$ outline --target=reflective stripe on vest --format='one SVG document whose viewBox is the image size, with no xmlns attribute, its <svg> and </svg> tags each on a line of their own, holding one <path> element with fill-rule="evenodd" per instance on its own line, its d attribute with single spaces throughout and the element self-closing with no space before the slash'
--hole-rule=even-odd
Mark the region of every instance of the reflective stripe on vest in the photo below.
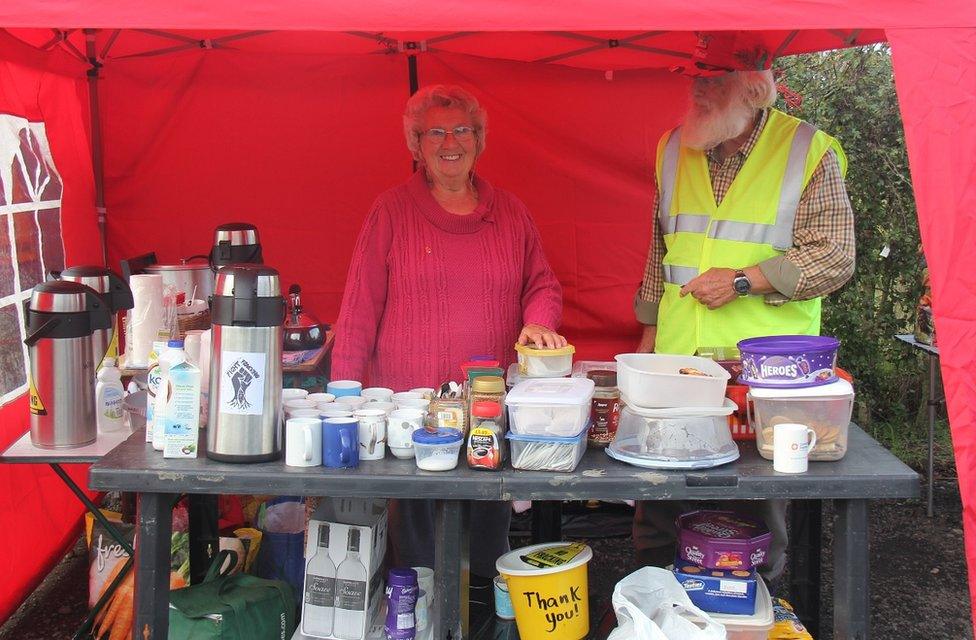
<svg viewBox="0 0 976 640">
<path fill-rule="evenodd" d="M 797 128 L 793 137 L 782 182 L 775 224 L 751 223 L 728 220 L 718 220 L 709 228 L 710 216 L 706 214 L 686 214 L 670 215 L 677 177 L 678 159 L 680 147 L 680 127 L 673 129 L 666 144 L 662 163 L 660 221 L 662 234 L 667 235 L 680 232 L 707 233 L 709 238 L 771 245 L 776 250 L 785 251 L 793 245 L 793 228 L 800 198 L 803 190 L 806 159 L 816 130 L 812 125 L 802 121 Z"/>
<path fill-rule="evenodd" d="M 679 266 L 677 265 L 663 264 L 663 278 L 666 283 L 683 286 L 696 277 L 699 273 L 698 267 Z"/>
</svg>

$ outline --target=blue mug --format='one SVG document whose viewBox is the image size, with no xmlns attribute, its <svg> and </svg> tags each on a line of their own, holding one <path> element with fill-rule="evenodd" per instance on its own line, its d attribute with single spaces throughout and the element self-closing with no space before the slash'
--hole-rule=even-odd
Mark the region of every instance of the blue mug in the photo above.
<svg viewBox="0 0 976 640">
<path fill-rule="evenodd" d="M 327 418 L 323 420 L 322 443 L 322 460 L 324 466 L 334 468 L 356 468 L 359 463 L 359 449 L 358 418 L 336 418 Z"/>
<path fill-rule="evenodd" d="M 327 383 L 326 392 L 332 394 L 336 397 L 351 396 L 361 396 L 362 385 L 359 381 L 345 380 L 334 381 Z"/>
</svg>

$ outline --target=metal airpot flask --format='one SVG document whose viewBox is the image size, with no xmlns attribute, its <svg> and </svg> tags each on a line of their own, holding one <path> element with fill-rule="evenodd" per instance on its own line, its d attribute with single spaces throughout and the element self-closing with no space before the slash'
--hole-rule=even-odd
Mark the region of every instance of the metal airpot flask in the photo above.
<svg viewBox="0 0 976 640">
<path fill-rule="evenodd" d="M 95 368 L 92 339 L 93 333 L 112 329 L 112 314 L 109 305 L 90 287 L 72 281 L 52 281 L 35 285 L 25 309 L 27 336 L 24 343 L 28 346 L 30 365 L 29 389 L 31 441 L 35 446 L 45 448 L 67 448 L 83 446 L 95 441 L 97 434 L 95 414 Z"/>
<path fill-rule="evenodd" d="M 270 267 L 258 264 L 236 264 L 221 268 L 217 273 L 214 296 L 211 301 L 212 331 L 212 356 L 210 368 L 210 399 L 207 435 L 207 457 L 226 462 L 263 462 L 277 459 L 282 451 L 281 406 L 282 372 L 281 365 L 285 300 L 281 295 L 278 271 Z"/>
</svg>

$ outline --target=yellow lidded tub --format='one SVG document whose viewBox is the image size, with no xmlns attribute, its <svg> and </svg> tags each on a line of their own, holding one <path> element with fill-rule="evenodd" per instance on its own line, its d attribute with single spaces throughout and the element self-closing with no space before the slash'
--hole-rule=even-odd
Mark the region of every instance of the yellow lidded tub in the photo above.
<svg viewBox="0 0 976 640">
<path fill-rule="evenodd" d="M 523 377 L 563 377 L 572 374 L 572 362 L 575 349 L 573 345 L 569 345 L 556 349 L 540 349 L 532 346 L 516 344 L 515 349 L 517 353 L 519 375 Z"/>
<path fill-rule="evenodd" d="M 544 543 L 514 550 L 500 557 L 496 562 L 496 568 L 507 585 L 514 611 L 519 637 L 528 639 L 545 638 L 551 640 L 580 640 L 589 634 L 588 587 L 587 566 L 592 557 L 592 550 L 583 543 Z"/>
</svg>

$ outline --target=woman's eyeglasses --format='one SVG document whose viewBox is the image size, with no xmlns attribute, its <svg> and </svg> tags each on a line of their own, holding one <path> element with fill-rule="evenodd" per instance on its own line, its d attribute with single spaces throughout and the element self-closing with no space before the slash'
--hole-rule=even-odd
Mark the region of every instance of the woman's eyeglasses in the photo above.
<svg viewBox="0 0 976 640">
<path fill-rule="evenodd" d="M 475 131 L 474 127 L 464 126 L 457 126 L 452 129 L 432 128 L 421 133 L 429 140 L 436 142 L 443 142 L 449 133 L 457 140 L 462 141 L 468 141 L 473 139 Z"/>
</svg>

